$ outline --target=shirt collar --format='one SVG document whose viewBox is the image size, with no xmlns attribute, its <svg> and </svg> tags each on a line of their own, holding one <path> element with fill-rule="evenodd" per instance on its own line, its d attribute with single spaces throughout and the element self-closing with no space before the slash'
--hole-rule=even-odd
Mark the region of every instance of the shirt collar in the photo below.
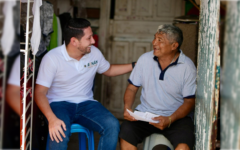
<svg viewBox="0 0 240 150">
<path fill-rule="evenodd" d="M 61 47 L 62 53 L 66 61 L 70 61 L 74 59 L 70 57 L 66 49 L 65 41 L 64 43 Z"/>
<path fill-rule="evenodd" d="M 61 50 L 64 57 L 66 61 L 76 60 L 74 58 L 70 57 L 67 51 L 66 47 L 65 42 L 64 43 L 61 47 Z M 85 54 L 81 59 L 84 59 L 88 57 L 90 53 L 89 54 Z"/>
<path fill-rule="evenodd" d="M 186 57 L 184 53 L 183 53 L 181 49 L 178 51 L 180 51 L 180 55 L 179 56 L 174 63 L 178 64 L 179 63 L 184 63 L 185 61 L 185 57 Z M 156 55 L 155 57 L 153 53 L 152 52 L 153 56 L 153 59 L 157 61 L 158 61 L 158 57 Z"/>
<path fill-rule="evenodd" d="M 178 60 L 178 63 L 185 63 L 185 59 L 186 57 L 184 53 L 183 53 L 181 49 L 180 50 L 179 49 L 180 53 Z"/>
</svg>

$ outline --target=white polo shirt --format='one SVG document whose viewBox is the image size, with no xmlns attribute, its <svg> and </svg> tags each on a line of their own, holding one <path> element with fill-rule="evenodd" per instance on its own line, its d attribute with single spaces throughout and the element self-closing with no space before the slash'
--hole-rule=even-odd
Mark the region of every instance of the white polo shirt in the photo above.
<svg viewBox="0 0 240 150">
<path fill-rule="evenodd" d="M 79 61 L 70 57 L 67 52 L 65 44 L 56 48 L 47 53 L 43 58 L 40 66 L 38 76 L 36 82 L 38 84 L 49 88 L 47 96 L 49 103 L 53 102 L 66 101 L 73 103 L 78 103 L 83 102 L 89 100 L 93 100 L 93 92 L 92 90 L 94 77 L 97 72 L 101 74 L 105 72 L 109 69 L 110 65 L 108 61 L 106 61 L 100 50 L 93 46 L 91 48 L 91 52 L 83 56 Z"/>
<path fill-rule="evenodd" d="M 18 55 L 14 61 L 14 63 L 11 69 L 10 75 L 8 80 L 8 84 L 14 85 L 20 87 L 20 54 L 19 57 Z"/>
<path fill-rule="evenodd" d="M 196 87 L 196 68 L 194 64 L 191 59 L 184 55 L 182 50 L 177 60 L 168 66 L 166 69 L 162 70 L 160 65 L 156 56 L 155 57 L 152 50 L 142 55 L 138 60 L 135 67 L 130 75 L 129 82 L 137 87 L 142 86 L 141 96 L 140 99 L 141 103 L 135 108 L 138 110 L 144 112 L 149 112 L 163 116 L 169 116 L 173 114 L 183 103 L 185 98 L 191 98 L 195 97 Z"/>
</svg>

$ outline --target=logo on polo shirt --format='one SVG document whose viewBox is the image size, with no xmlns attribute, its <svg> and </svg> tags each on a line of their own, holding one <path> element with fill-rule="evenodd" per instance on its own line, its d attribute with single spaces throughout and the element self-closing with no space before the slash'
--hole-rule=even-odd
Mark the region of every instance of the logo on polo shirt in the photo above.
<svg viewBox="0 0 240 150">
<path fill-rule="evenodd" d="M 98 62 L 96 59 L 95 61 L 88 63 L 87 66 L 89 68 L 96 66 Z M 86 67 L 86 66 L 87 65 L 83 66 Z"/>
</svg>

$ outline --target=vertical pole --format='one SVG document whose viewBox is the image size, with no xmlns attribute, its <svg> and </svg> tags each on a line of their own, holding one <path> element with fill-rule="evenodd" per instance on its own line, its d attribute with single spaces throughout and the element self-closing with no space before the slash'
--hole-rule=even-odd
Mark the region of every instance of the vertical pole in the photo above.
<svg viewBox="0 0 240 150">
<path fill-rule="evenodd" d="M 221 78 L 222 79 L 221 86 L 222 84 L 221 93 L 221 149 L 240 149 L 240 112 L 239 114 L 240 106 L 240 49 L 240 1 L 231 1 L 227 3 L 226 21 L 225 32 L 223 66 L 223 70 Z"/>
<path fill-rule="evenodd" d="M 2 85 L 1 86 L 2 90 L 1 93 L 2 91 L 2 96 L 0 102 L 1 111 L 0 118 L 0 149 L 2 149 L 3 143 L 4 126 L 4 119 L 5 103 L 5 98 L 6 82 L 6 71 L 7 61 L 7 57 L 5 56 L 3 57 L 4 65 L 4 69 L 2 73 L 1 74 Z M 4 16 L 2 12 L 1 11 L 0 14 L 0 19 L 3 23 L 4 21 Z M 0 1 L 0 4 L 3 5 L 4 5 L 5 2 L 4 1 Z M 2 34 L 3 30 L 3 26 L 0 30 L 0 34 Z M 0 48 L 2 52 L 0 53 L 3 53 L 2 48 L 2 47 Z M 0 10 L 2 11 L 2 9 Z"/>
<path fill-rule="evenodd" d="M 24 71 L 24 87 L 22 104 L 23 106 L 23 112 L 21 116 L 21 122 L 22 120 L 21 125 L 22 123 L 21 136 L 22 140 L 21 143 L 21 150 L 25 150 L 25 137 L 26 131 L 25 133 L 26 125 L 26 116 L 25 112 L 26 106 L 26 96 L 27 98 L 26 92 L 27 80 L 28 58 L 29 41 L 29 18 L 30 4 L 30 0 L 28 0 L 27 4 L 27 8 L 26 25 L 26 31 L 25 48 L 25 54 Z"/>
<path fill-rule="evenodd" d="M 195 150 L 215 150 L 216 134 L 216 130 L 217 130 L 216 126 L 217 116 L 218 100 L 219 96 L 218 97 L 219 85 L 219 71 L 220 59 L 219 53 L 220 53 L 218 41 L 219 39 L 219 26 L 218 28 L 219 23 L 220 1 L 218 0 L 201 0 L 200 8 L 199 25 L 198 58 L 198 63 L 197 68 L 198 66 L 197 77 L 197 87 L 196 98 L 195 111 L 196 141 Z"/>
<path fill-rule="evenodd" d="M 30 140 L 30 150 L 32 150 L 32 131 L 33 127 L 32 129 L 33 125 L 33 114 L 34 100 L 34 88 L 35 90 L 34 86 L 35 82 L 34 83 L 35 79 L 35 62 L 36 58 L 34 54 L 33 63 L 33 69 L 32 84 L 32 96 L 31 103 L 32 101 L 31 106 L 31 125 Z"/>
<path fill-rule="evenodd" d="M 5 100 L 6 83 L 6 79 L 7 65 L 7 56 L 4 56 L 4 67 L 2 81 L 2 93 L 1 108 L 1 119 L 0 117 L 1 121 L 1 124 L 0 129 L 1 127 L 0 141 L 1 139 L 0 144 L 0 149 L 1 149 L 3 145 L 3 141 L 4 129 L 3 131 L 4 127 L 4 114 L 5 106 L 5 102 L 6 98 Z"/>
</svg>

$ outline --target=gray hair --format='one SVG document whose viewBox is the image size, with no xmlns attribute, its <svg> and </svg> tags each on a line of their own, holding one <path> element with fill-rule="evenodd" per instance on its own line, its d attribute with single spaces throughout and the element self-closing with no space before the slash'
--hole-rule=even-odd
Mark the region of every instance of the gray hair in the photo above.
<svg viewBox="0 0 240 150">
<path fill-rule="evenodd" d="M 179 44 L 178 48 L 176 49 L 180 49 L 181 46 L 183 41 L 183 34 L 180 28 L 177 27 L 173 25 L 169 25 L 165 24 L 164 25 L 160 25 L 158 28 L 157 32 L 159 33 L 163 33 L 166 34 L 167 38 L 171 43 L 176 42 Z"/>
</svg>

